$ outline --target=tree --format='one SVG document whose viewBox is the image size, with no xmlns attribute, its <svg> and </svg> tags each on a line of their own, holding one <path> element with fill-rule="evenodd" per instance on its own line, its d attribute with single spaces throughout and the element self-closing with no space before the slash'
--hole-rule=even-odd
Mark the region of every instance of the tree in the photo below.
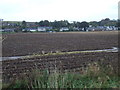
<svg viewBox="0 0 120 90">
<path fill-rule="evenodd" d="M 43 26 L 50 26 L 50 24 L 48 20 L 44 20 L 43 24 L 45 25 Z"/>
<path fill-rule="evenodd" d="M 60 22 L 55 20 L 56 21 L 52 22 L 52 25 L 54 29 L 59 29 L 61 26 Z"/>
<path fill-rule="evenodd" d="M 108 18 L 106 18 L 105 21 L 110 21 L 110 19 Z"/>
<path fill-rule="evenodd" d="M 95 27 L 99 26 L 99 22 L 95 21 L 92 21 L 88 23 L 93 26 L 94 27 Z"/>
<path fill-rule="evenodd" d="M 26 21 L 22 21 L 22 29 L 26 29 L 27 23 L 26 25 Z"/>
<path fill-rule="evenodd" d="M 35 22 L 35 26 L 38 27 L 39 25 L 39 23 L 37 22 Z"/>
<path fill-rule="evenodd" d="M 110 21 L 110 19 L 108 18 L 104 19 L 103 18 L 100 22 L 100 25 L 103 26 L 108 26 L 108 24 Z"/>
<path fill-rule="evenodd" d="M 39 24 L 39 26 L 50 26 L 50 22 L 47 20 L 43 20 L 45 21 L 40 21 Z"/>
<path fill-rule="evenodd" d="M 43 24 L 44 21 L 40 21 L 38 24 L 40 25 L 38 26 L 44 26 L 44 22 Z"/>
<path fill-rule="evenodd" d="M 60 21 L 59 22 L 61 27 L 68 27 L 69 23 L 67 20 L 63 20 L 65 21 L 62 20 Z"/>
<path fill-rule="evenodd" d="M 89 23 L 85 21 L 84 21 L 80 23 L 80 27 L 85 29 L 84 30 L 85 32 L 88 26 L 89 28 Z"/>
</svg>

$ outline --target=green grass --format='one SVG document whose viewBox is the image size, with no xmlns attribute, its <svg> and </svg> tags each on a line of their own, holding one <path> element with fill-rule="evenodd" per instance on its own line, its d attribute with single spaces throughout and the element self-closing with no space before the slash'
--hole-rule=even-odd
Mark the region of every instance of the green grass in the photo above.
<svg viewBox="0 0 120 90">
<path fill-rule="evenodd" d="M 58 70 L 54 70 L 54 73 L 49 74 L 48 70 L 43 71 L 35 70 L 27 77 L 22 77 L 20 80 L 20 78 L 17 80 L 7 85 L 4 85 L 4 87 L 9 89 L 16 88 L 23 88 L 27 89 L 40 88 L 120 88 L 120 77 L 117 76 L 117 74 L 115 74 L 111 66 L 109 65 L 105 66 L 108 68 L 102 67 L 100 63 L 94 62 L 89 64 L 86 70 L 83 70 L 83 73 L 71 73 L 66 71 L 65 73 L 59 73 Z"/>
<path fill-rule="evenodd" d="M 51 53 L 43 54 L 45 53 L 41 54 L 34 54 L 26 56 L 22 56 L 22 58 L 32 58 L 40 56 L 44 56 L 55 55 L 60 55 L 71 54 L 84 53 L 99 52 L 107 52 L 105 51 L 94 51 L 89 50 L 85 51 L 77 51 L 65 52 L 56 51 L 55 53 Z"/>
<path fill-rule="evenodd" d="M 15 32 L 0 32 L 0 34 L 13 34 L 17 32 Z"/>
</svg>

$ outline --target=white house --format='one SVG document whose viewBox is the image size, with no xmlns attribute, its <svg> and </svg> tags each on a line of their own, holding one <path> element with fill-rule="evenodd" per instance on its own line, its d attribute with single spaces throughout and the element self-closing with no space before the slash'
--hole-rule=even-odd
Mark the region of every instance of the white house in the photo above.
<svg viewBox="0 0 120 90">
<path fill-rule="evenodd" d="M 3 32 L 5 30 L 1 29 L 0 28 L 0 32 Z"/>
<path fill-rule="evenodd" d="M 118 28 L 114 26 L 99 26 L 95 27 L 90 27 L 86 30 L 91 31 L 107 31 L 118 30 Z"/>
<path fill-rule="evenodd" d="M 46 30 L 46 28 L 44 27 L 38 27 L 38 31 L 40 31 L 45 32 Z"/>
<path fill-rule="evenodd" d="M 60 31 L 68 31 L 70 29 L 67 27 L 64 27 L 60 28 Z"/>
<path fill-rule="evenodd" d="M 38 31 L 42 32 L 46 32 L 46 30 L 51 30 L 53 28 L 51 27 L 38 27 Z"/>
<path fill-rule="evenodd" d="M 14 31 L 13 27 L 12 29 L 2 29 L 3 32 L 14 32 Z"/>
<path fill-rule="evenodd" d="M 30 29 L 31 33 L 32 32 L 38 31 L 35 29 Z"/>
<path fill-rule="evenodd" d="M 88 26 L 87 31 L 95 31 L 95 27 L 89 27 Z"/>
<path fill-rule="evenodd" d="M 73 27 L 73 30 L 75 30 L 79 31 L 79 28 L 77 27 Z"/>
<path fill-rule="evenodd" d="M 110 30 L 118 30 L 118 28 L 114 26 L 109 26 Z"/>
<path fill-rule="evenodd" d="M 28 31 L 33 32 L 37 31 L 37 29 L 32 28 L 28 28 L 26 29 L 22 29 L 23 32 L 26 31 L 30 32 Z"/>
</svg>

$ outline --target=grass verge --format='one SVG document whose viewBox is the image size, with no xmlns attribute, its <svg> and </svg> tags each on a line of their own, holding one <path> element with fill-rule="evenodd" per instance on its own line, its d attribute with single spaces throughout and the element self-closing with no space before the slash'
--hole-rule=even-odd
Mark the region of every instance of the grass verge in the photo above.
<svg viewBox="0 0 120 90">
<path fill-rule="evenodd" d="M 48 70 L 41 71 L 37 69 L 32 72 L 32 73 L 25 77 L 20 78 L 13 82 L 7 85 L 4 85 L 3 88 L 4 89 L 22 88 L 26 89 L 43 88 L 120 88 L 120 78 L 114 71 L 111 65 L 107 65 L 103 66 L 102 63 L 96 62 L 92 63 L 89 63 L 86 69 L 85 69 L 81 72 L 77 73 L 75 72 L 71 73 L 67 71 L 64 73 L 59 73 L 57 69 L 53 71 L 55 72 L 51 73 L 50 75 Z"/>
</svg>

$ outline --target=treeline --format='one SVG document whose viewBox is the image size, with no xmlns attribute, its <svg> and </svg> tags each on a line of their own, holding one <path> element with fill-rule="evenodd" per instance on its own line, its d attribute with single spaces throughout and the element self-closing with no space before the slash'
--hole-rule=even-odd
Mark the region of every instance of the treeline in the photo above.
<svg viewBox="0 0 120 90">
<path fill-rule="evenodd" d="M 90 26 L 94 27 L 101 26 L 111 26 L 120 27 L 120 20 L 111 20 L 108 18 L 104 19 L 100 20 L 102 21 L 94 21 L 88 22 L 84 21 L 80 22 L 75 21 L 71 22 L 71 23 L 66 20 L 56 21 L 56 20 L 53 22 L 51 22 L 47 20 L 43 20 L 39 22 L 28 22 L 24 21 L 20 22 L 12 22 L 8 21 L 10 22 L 4 21 L 3 23 L 3 27 L 2 27 L 3 29 L 8 28 L 14 28 L 18 31 L 21 31 L 22 29 L 31 28 L 36 29 L 34 28 L 43 27 L 52 27 L 54 29 L 59 29 L 63 27 L 66 27 L 70 29 L 71 30 L 74 28 L 83 28 L 85 30 Z"/>
</svg>

